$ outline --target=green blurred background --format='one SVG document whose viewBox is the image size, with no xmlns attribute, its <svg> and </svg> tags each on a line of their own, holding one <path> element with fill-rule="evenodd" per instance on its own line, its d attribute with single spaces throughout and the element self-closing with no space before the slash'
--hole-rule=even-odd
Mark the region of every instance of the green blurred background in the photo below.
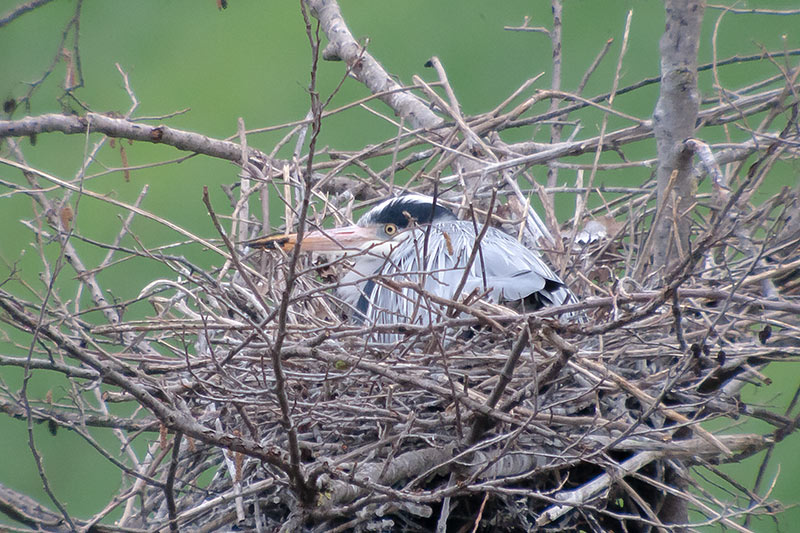
<svg viewBox="0 0 800 533">
<path fill-rule="evenodd" d="M 88 0 L 82 6 L 80 45 L 85 86 L 75 94 L 94 111 L 126 112 L 131 104 L 114 63 L 126 71 L 140 104 L 134 116 L 163 116 L 189 107 L 189 111 L 166 120 L 165 124 L 219 138 L 235 135 L 239 116 L 250 130 L 304 118 L 307 111 L 310 53 L 298 2 L 231 1 L 228 10 L 218 11 L 213 0 L 128 1 Z M 546 72 L 535 87 L 549 88 L 551 45 L 545 34 L 504 31 L 503 26 L 519 26 L 527 14 L 531 26 L 551 26 L 550 2 L 456 0 L 340 1 L 344 15 L 356 38 L 369 38 L 369 51 L 405 84 L 414 73 L 432 81 L 436 76 L 422 65 L 434 54 L 442 60 L 465 114 L 488 112 L 528 78 Z M 620 87 L 659 74 L 658 42 L 663 26 L 663 7 L 658 1 L 565 1 L 563 24 L 563 90 L 574 90 L 589 64 L 608 39 L 614 39 L 610 52 L 583 92 L 588 97 L 609 91 L 628 10 L 633 11 L 629 48 L 622 67 Z M 216 236 L 200 198 L 203 185 L 208 185 L 217 211 L 230 214 L 231 208 L 219 185 L 237 182 L 236 166 L 200 155 L 178 164 L 132 171 L 128 182 L 120 171 L 92 178 L 86 185 L 93 190 L 132 204 L 145 184 L 151 187 L 142 207 L 209 239 Z M 63 430 L 53 437 L 44 426 L 33 430 L 52 488 L 71 513 L 84 518 L 98 512 L 120 485 L 119 471 L 75 435 Z M 75 9 L 75 1 L 58 0 L 0 29 L 0 98 L 21 97 L 54 60 L 63 29 Z M 798 17 L 726 15 L 719 21 L 716 57 L 720 58 L 800 47 Z M 0 189 L 0 267 L 3 280 L 12 268 L 41 295 L 45 286 L 38 280 L 42 265 L 32 244 L 33 236 L 19 221 L 31 218 L 31 199 Z M 49 504 L 28 449 L 26 423 L 2 417 L 0 421 L 0 481 Z M 325 121 L 318 145 L 349 151 L 393 136 L 395 127 L 363 110 L 354 109 Z M 29 164 L 67 180 L 76 176 L 88 147 L 85 136 L 39 135 L 33 147 L 29 139 L 20 139 Z M 800 501 L 800 461 L 795 450 L 800 441 L 796 434 L 781 445 L 766 473 L 769 479 L 781 472 L 772 496 L 790 505 Z M 77 208 L 75 223 L 84 236 L 107 242 L 120 230 L 119 211 L 104 203 L 84 198 Z M 104 287 L 115 287 L 115 298 L 133 298 L 153 277 L 174 275 L 154 269 L 153 262 L 127 261 L 101 275 Z M 775 382 L 770 387 L 749 388 L 745 394 L 769 405 L 785 406 L 797 384 L 796 372 L 785 367 L 767 370 Z M 58 112 L 65 71 L 63 61 L 35 93 L 29 114 Z M 777 72 L 767 61 L 724 68 L 719 81 L 733 89 Z M 130 165 L 140 165 L 184 156 L 170 147 L 124 143 Z M 657 98 L 656 85 L 616 100 L 615 108 L 640 117 L 649 116 Z M 41 398 L 49 390 L 58 402 L 72 393 L 58 377 L 40 371 L 30 381 L 29 396 Z M 179 240 L 175 233 L 138 217 L 132 231 L 150 247 Z M 321 63 L 318 87 L 324 99 L 341 82 L 342 63 Z M 596 182 L 611 185 L 639 184 L 650 176 L 647 168 L 599 175 Z M 766 517 L 751 525 L 757 531 L 794 531 L 800 512 L 794 508 L 781 516 L 778 524 Z M 752 485 L 762 455 L 724 468 L 746 486 Z M 707 10 L 699 62 L 712 60 L 712 31 L 722 12 Z M 87 174 L 121 166 L 119 147 L 104 146 Z M 365 88 L 348 79 L 331 104 L 335 107 L 368 95 Z M 251 135 L 247 143 L 268 153 L 285 132 Z M 218 264 L 220 258 L 195 246 L 181 252 L 202 267 Z M 630 159 L 655 157 L 652 141 L 623 148 Z M 76 285 L 68 268 L 61 276 L 58 289 L 65 300 L 74 297 Z M 0 366 L 3 383 L 14 391 L 21 386 L 21 371 Z M 581 138 L 597 134 L 603 116 L 585 114 Z M 507 142 L 548 134 L 547 128 L 509 131 Z M 798 169 L 786 164 L 780 183 L 773 183 L 771 191 L 795 183 Z M 84 261 L 91 266 L 106 254 L 102 250 L 80 245 Z M 1 353 L 26 355 L 10 341 L 23 339 L 8 330 Z M 109 432 L 92 431 L 97 440 L 114 450 L 119 446 Z M 18 171 L 1 167 L 1 179 L 21 182 Z M 708 72 L 700 79 L 704 93 L 711 94 L 714 81 Z M 743 132 L 719 130 L 717 140 L 743 137 Z M 760 2 L 758 7 L 790 8 L 794 2 Z M 19 282 L 10 285 L 22 298 L 35 299 Z M 563 198 L 558 205 L 561 217 L 569 215 L 571 200 Z M 149 312 L 144 305 L 130 309 L 126 319 Z M 19 1 L 2 0 L 0 13 L 11 10 Z M 733 431 L 764 430 L 756 424 L 745 423 Z M 571 183 L 575 174 L 561 171 L 560 182 Z M 378 102 L 371 107 L 394 116 Z M 537 179 L 545 175 L 543 169 L 533 169 Z"/>
</svg>

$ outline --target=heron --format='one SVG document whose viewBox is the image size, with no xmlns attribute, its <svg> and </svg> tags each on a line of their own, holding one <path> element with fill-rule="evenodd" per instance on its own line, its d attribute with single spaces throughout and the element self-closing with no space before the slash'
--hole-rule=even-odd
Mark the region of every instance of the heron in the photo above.
<svg viewBox="0 0 800 533">
<path fill-rule="evenodd" d="M 337 293 L 351 310 L 351 320 L 372 324 L 427 324 L 444 315 L 442 301 L 450 301 L 475 293 L 492 302 L 514 306 L 525 311 L 537 310 L 545 306 L 575 302 L 575 297 L 562 280 L 544 261 L 538 252 L 528 248 L 501 230 L 491 226 L 484 229 L 470 221 L 459 220 L 455 213 L 431 196 L 412 193 L 383 200 L 360 217 L 356 225 L 306 232 L 301 241 L 302 250 L 326 254 L 341 254 L 354 260 L 348 272 L 339 280 Z M 292 250 L 297 242 L 297 234 L 262 237 L 246 242 L 251 248 Z M 437 302 L 431 302 L 425 295 L 433 295 Z"/>
</svg>

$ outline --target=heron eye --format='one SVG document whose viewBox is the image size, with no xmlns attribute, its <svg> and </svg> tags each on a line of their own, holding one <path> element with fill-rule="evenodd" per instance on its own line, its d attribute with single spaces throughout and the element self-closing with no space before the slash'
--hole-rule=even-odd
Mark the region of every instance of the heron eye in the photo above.
<svg viewBox="0 0 800 533">
<path fill-rule="evenodd" d="M 396 234 L 398 230 L 397 226 L 393 223 L 389 223 L 384 226 L 384 230 L 385 232 L 388 236 L 392 236 Z"/>
</svg>

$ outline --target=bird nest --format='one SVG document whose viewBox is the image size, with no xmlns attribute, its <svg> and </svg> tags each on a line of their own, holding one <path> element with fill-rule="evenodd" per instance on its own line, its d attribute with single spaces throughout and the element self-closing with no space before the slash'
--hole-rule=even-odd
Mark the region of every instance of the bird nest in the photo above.
<svg viewBox="0 0 800 533">
<path fill-rule="evenodd" d="M 776 512 L 777 504 L 730 479 L 714 465 L 739 460 L 771 446 L 792 430 L 794 421 L 770 409 L 743 402 L 739 392 L 744 384 L 768 385 L 771 381 L 761 371 L 767 363 L 798 359 L 797 233 L 789 216 L 799 200 L 788 191 L 742 214 L 763 237 L 747 241 L 732 233 L 732 217 L 711 216 L 705 226 L 696 225 L 692 250 L 647 288 L 624 276 L 637 271 L 637 255 L 645 246 L 647 202 L 628 207 L 649 194 L 647 187 L 620 202 L 634 218 L 588 239 L 567 239 L 560 254 L 548 254 L 581 302 L 526 314 L 478 300 L 456 303 L 431 324 L 370 325 L 347 322 L 332 290 L 343 264 L 275 253 L 236 257 L 215 276 L 186 270 L 183 281 L 156 281 L 145 290 L 158 312 L 148 321 L 96 328 L 95 334 L 136 333 L 169 355 L 136 356 L 139 372 L 130 378 L 138 387 L 169 402 L 181 416 L 174 418 L 175 438 L 161 425 L 161 439 L 150 445 L 150 477 L 164 479 L 170 489 L 138 479 L 132 485 L 143 497 L 127 512 L 141 528 L 169 521 L 206 530 L 237 524 L 242 529 L 334 531 L 432 530 L 438 526 L 453 531 L 568 529 L 631 531 L 685 527 L 688 515 L 694 524 L 719 523 L 738 529 L 737 516 Z M 711 420 L 763 419 L 772 428 L 760 434 L 744 433 Z M 698 468 L 729 487 L 725 498 L 692 473 Z M 131 400 L 135 395 L 108 393 L 108 400 Z M 376 342 L 376 333 L 389 334 L 389 342 Z M 693 515 L 674 511 L 689 506 Z"/>
<path fill-rule="evenodd" d="M 25 369 L 19 391 L 0 378 L 0 409 L 27 422 L 29 446 L 45 491 L 58 512 L 0 483 L 0 511 L 35 529 L 111 532 L 252 530 L 259 531 L 682 531 L 709 524 L 746 532 L 754 516 L 778 514 L 765 473 L 774 446 L 799 426 L 796 391 L 786 411 L 772 404 L 769 371 L 800 356 L 800 200 L 796 189 L 764 194 L 762 185 L 792 174 L 798 153 L 797 70 L 788 67 L 793 50 L 759 53 L 778 70 L 734 90 L 721 89 L 718 66 L 755 62 L 755 57 L 734 56 L 699 68 L 695 60 L 702 10 L 693 4 L 669 10 L 661 44 L 661 76 L 620 86 L 630 26 L 626 26 L 610 93 L 580 96 L 612 43 L 608 42 L 585 73 L 576 93 L 537 89 L 535 76 L 481 115 L 465 116 L 441 62 L 433 56 L 436 85 L 415 75 L 413 86 L 402 87 L 350 33 L 334 1 L 301 1 L 312 57 L 307 120 L 248 132 L 241 120 L 239 145 L 150 122 L 153 117 L 132 117 L 138 101 L 120 67 L 133 106 L 123 119 L 115 113 L 48 114 L 4 121 L 3 137 L 38 137 L 52 131 L 85 135 L 85 158 L 75 179 L 61 179 L 26 164 L 19 143 L 4 140 L 25 181 L 2 181 L 9 197 L 26 193 L 34 200 L 32 220 L 23 220 L 34 237 L 43 287 L 18 276 L 17 265 L 0 285 L 0 319 L 16 328 L 1 339 L 15 356 L 0 354 L 0 365 Z M 473 292 L 450 302 L 409 281 L 379 280 L 411 292 L 440 316 L 429 323 L 370 324 L 350 321 L 334 290 L 347 264 L 278 251 L 248 254 L 240 243 L 257 236 L 251 228 L 274 219 L 275 194 L 284 200 L 286 228 L 343 222 L 359 204 L 404 188 L 453 200 L 474 223 L 497 226 L 542 253 L 576 296 L 575 302 L 525 313 L 488 302 Z M 223 231 L 206 193 L 206 206 L 225 244 L 195 235 L 162 214 L 140 209 L 147 188 L 132 205 L 89 186 L 114 168 L 89 175 L 106 137 L 89 149 L 94 134 L 159 144 L 236 163 L 244 171 L 238 188 L 223 186 L 232 201 L 231 232 Z M 123 474 L 121 487 L 92 519 L 74 519 L 50 486 L 33 433 L 35 421 L 75 432 Z M 389 122 L 397 134 L 353 152 L 317 147 L 322 120 L 358 106 Z M 81 233 L 72 208 L 85 196 L 126 212 L 115 239 Z M 768 449 L 754 486 L 746 487 L 719 467 Z M 660 100 L 638 117 L 618 111 L 615 97 L 652 88 L 660 83 Z M 183 241 L 161 246 L 130 232 L 135 216 L 161 223 Z M 604 172 L 639 172 L 656 166 L 655 180 L 634 188 L 597 186 Z M 328 97 L 319 98 L 317 59 L 342 60 L 342 81 Z M 333 97 L 350 77 L 369 88 L 371 96 L 332 110 Z M 553 1 L 553 88 L 561 87 L 561 10 Z M 36 400 L 29 385 L 33 372 L 62 377 L 66 385 Z M 576 214 L 562 229 L 557 226 L 553 194 L 575 193 Z M 287 130 L 268 155 L 247 146 L 254 133 Z M 130 272 L 156 272 L 137 297 L 126 301 Z M 131 270 L 113 290 L 97 281 L 117 264 Z M 697 70 L 714 72 L 706 96 L 697 90 Z M 559 169 L 576 177 L 574 190 L 556 186 Z M 532 214 L 528 199 L 540 197 L 547 225 Z M 745 385 L 766 388 L 769 399 L 750 400 Z M 106 429 L 120 443 L 103 446 L 94 430 Z M 626 147 L 633 145 L 654 160 L 630 160 Z M 261 217 L 248 213 L 253 194 L 261 194 Z M 547 191 L 531 174 L 548 168 Z M 86 250 L 105 257 L 94 264 L 80 259 Z M 131 170 L 121 143 L 122 172 L 127 182 Z M 372 109 L 373 98 L 388 105 L 389 114 Z M 640 149 L 639 143 L 653 137 L 656 146 Z"/>
</svg>

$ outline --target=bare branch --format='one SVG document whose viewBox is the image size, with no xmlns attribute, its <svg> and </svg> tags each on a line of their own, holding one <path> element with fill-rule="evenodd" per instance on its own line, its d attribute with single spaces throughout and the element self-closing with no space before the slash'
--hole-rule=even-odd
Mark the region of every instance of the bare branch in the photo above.
<svg viewBox="0 0 800 533">
<path fill-rule="evenodd" d="M 692 181 L 691 156 L 683 147 L 683 142 L 694 136 L 700 97 L 697 88 L 697 56 L 703 12 L 703 2 L 692 0 L 665 1 L 666 27 L 660 43 L 662 84 L 660 96 L 653 115 L 654 129 L 659 155 L 658 180 L 658 202 L 663 208 L 664 217 L 651 228 L 655 235 L 653 261 L 655 268 L 664 268 L 671 257 L 682 257 L 689 249 L 690 219 L 687 215 L 693 201 L 696 184 Z"/>
</svg>

